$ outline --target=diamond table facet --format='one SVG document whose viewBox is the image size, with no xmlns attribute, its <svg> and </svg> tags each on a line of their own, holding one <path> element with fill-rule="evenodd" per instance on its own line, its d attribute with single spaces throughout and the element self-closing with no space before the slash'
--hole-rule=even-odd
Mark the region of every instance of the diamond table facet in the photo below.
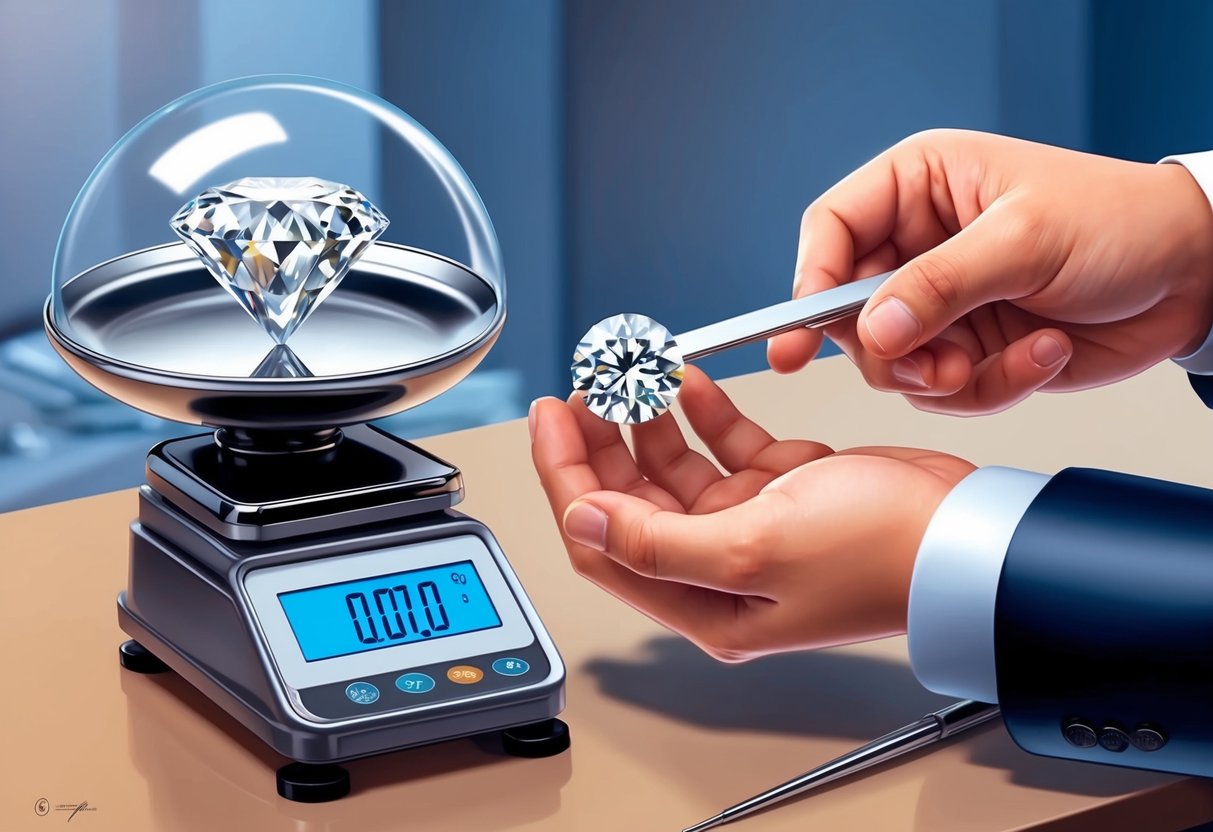
<svg viewBox="0 0 1213 832">
<path fill-rule="evenodd" d="M 171 220 L 172 228 L 196 253 L 214 277 L 268 333 L 278 344 L 284 344 L 291 334 L 334 289 L 357 260 L 388 226 L 388 219 L 360 193 L 349 186 L 310 177 L 281 177 L 273 178 L 243 178 L 221 186 L 208 188 L 182 207 Z"/>
<path fill-rule="evenodd" d="M 676 397 L 684 375 L 684 364 L 681 351 L 670 332 L 662 325 L 644 315 L 626 313 L 610 317 L 593 326 L 581 340 L 574 355 L 572 373 L 574 388 L 583 392 L 587 408 L 601 418 L 623 424 L 636 424 L 655 418 L 668 409 Z"/>
</svg>

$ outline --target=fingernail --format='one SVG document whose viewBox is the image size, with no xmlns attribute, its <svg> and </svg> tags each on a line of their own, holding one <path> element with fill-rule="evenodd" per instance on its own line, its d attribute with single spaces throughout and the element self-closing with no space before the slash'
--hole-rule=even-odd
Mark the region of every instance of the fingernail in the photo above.
<svg viewBox="0 0 1213 832">
<path fill-rule="evenodd" d="M 533 400 L 529 406 L 528 415 L 528 427 L 531 443 L 534 444 L 536 433 L 536 418 L 537 404 L 538 400 Z"/>
<path fill-rule="evenodd" d="M 925 360 L 926 356 L 906 356 L 894 362 L 891 369 L 892 374 L 897 381 L 903 384 L 920 389 L 928 387 L 925 377 L 924 369 L 919 362 Z"/>
<path fill-rule="evenodd" d="M 564 519 L 564 527 L 566 534 L 576 542 L 599 551 L 606 551 L 607 517 L 603 511 L 590 503 L 579 502 L 573 504 L 567 512 Z"/>
<path fill-rule="evenodd" d="M 1065 358 L 1065 351 L 1062 345 L 1054 338 L 1050 336 L 1042 336 L 1033 343 L 1029 351 L 1031 359 L 1042 368 L 1050 368 Z"/>
<path fill-rule="evenodd" d="M 906 305 L 897 298 L 888 298 L 877 305 L 866 317 L 866 325 L 872 338 L 885 354 L 895 354 L 906 350 L 917 340 L 922 330 L 921 324 Z"/>
</svg>

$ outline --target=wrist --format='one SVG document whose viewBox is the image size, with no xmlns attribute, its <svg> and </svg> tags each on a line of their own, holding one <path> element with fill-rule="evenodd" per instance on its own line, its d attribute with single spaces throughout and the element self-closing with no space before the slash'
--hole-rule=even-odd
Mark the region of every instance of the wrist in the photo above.
<svg viewBox="0 0 1213 832">
<path fill-rule="evenodd" d="M 1167 207 L 1167 212 L 1172 218 L 1172 237 L 1163 243 L 1173 262 L 1167 272 L 1172 284 L 1170 294 L 1174 297 L 1185 339 L 1184 344 L 1174 355 L 1185 356 L 1197 349 L 1205 341 L 1213 325 L 1213 194 L 1207 194 L 1192 173 L 1182 164 L 1159 164 L 1155 169 L 1161 184 L 1160 198 Z"/>
<path fill-rule="evenodd" d="M 896 525 L 896 530 L 890 530 L 884 537 L 891 550 L 900 553 L 883 573 L 889 620 L 895 624 L 897 634 L 906 633 L 909 627 L 911 590 L 918 557 L 932 524 L 950 495 L 958 485 L 977 469 L 971 463 L 957 458 L 949 458 L 946 467 L 940 466 L 934 470 L 939 478 L 930 482 L 930 487 L 918 488 L 913 498 L 907 498 L 902 502 L 906 513 Z"/>
</svg>

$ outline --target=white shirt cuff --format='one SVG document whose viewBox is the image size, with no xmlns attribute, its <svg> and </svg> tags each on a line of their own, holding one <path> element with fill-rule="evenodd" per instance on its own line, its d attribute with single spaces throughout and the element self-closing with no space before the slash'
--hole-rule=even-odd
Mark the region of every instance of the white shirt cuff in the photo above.
<svg viewBox="0 0 1213 832">
<path fill-rule="evenodd" d="M 1183 165 L 1205 194 L 1213 207 L 1213 151 L 1200 152 L 1167 156 L 1159 163 L 1171 163 Z M 1213 375 L 1213 331 L 1211 331 L 1202 344 L 1193 352 L 1185 356 L 1172 358 L 1174 362 L 1190 373 L 1201 375 Z"/>
<path fill-rule="evenodd" d="M 1003 467 L 984 467 L 973 472 L 954 487 L 933 515 L 919 547 L 912 576 L 908 613 L 909 658 L 916 677 L 926 688 L 942 694 L 992 703 L 997 701 L 994 643 L 994 608 L 1001 569 L 1015 530 L 1033 500 L 1051 477 L 1042 474 Z"/>
</svg>

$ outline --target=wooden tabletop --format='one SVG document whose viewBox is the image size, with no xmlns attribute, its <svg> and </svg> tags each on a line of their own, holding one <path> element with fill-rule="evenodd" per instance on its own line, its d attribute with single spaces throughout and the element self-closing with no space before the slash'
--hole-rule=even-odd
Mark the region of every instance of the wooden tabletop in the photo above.
<svg viewBox="0 0 1213 832">
<path fill-rule="evenodd" d="M 283 761 L 173 674 L 145 677 L 119 670 L 115 597 L 126 581 L 128 523 L 137 508 L 132 490 L 0 516 L 0 551 L 7 571 L 0 586 L 1 709 L 6 718 L 0 784 L 0 829 L 149 830 L 429 831 L 536 830 L 677 830 L 942 705 L 946 701 L 921 689 L 908 669 L 904 638 L 812 653 L 771 657 L 742 665 L 721 665 L 572 573 L 529 461 L 526 426 L 518 421 L 426 440 L 421 445 L 463 468 L 468 497 L 461 508 L 493 528 L 566 659 L 572 750 L 555 758 L 527 761 L 500 756 L 489 742 L 466 740 L 352 762 L 353 794 L 335 803 L 301 806 L 276 797 L 273 771 Z M 725 386 L 744 409 L 778 436 L 810 437 L 833 445 L 898 444 L 943 449 L 982 464 L 1004 464 L 1050 472 L 1072 465 L 1104 467 L 1213 486 L 1213 421 L 1174 366 L 1164 366 L 1112 388 L 1063 396 L 1037 396 L 1007 415 L 965 420 L 920 414 L 895 396 L 870 391 L 846 360 L 830 358 L 789 379 L 765 373 L 731 380 Z M 858 829 L 987 832 L 1028 829 L 1179 830 L 1213 818 L 1213 782 L 1033 757 L 1017 749 L 997 722 L 937 748 L 729 826 L 747 832 Z"/>
</svg>

